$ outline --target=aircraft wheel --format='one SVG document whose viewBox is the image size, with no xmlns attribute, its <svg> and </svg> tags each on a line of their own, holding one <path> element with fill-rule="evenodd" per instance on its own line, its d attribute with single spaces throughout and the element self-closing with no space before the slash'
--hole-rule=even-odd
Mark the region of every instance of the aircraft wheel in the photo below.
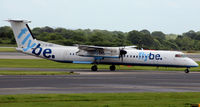
<svg viewBox="0 0 200 107">
<path fill-rule="evenodd" d="M 110 67 L 110 71 L 115 71 L 116 69 L 115 65 L 111 65 Z"/>
<path fill-rule="evenodd" d="M 97 65 L 93 65 L 91 68 L 92 71 L 97 71 L 98 69 Z"/>
<path fill-rule="evenodd" d="M 185 70 L 185 73 L 189 73 L 190 72 L 188 68 Z"/>
</svg>

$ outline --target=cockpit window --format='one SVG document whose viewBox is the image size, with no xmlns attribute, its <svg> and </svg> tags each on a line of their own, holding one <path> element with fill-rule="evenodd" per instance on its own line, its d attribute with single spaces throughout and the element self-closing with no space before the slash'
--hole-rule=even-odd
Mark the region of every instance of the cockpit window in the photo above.
<svg viewBox="0 0 200 107">
<path fill-rule="evenodd" d="M 183 54 L 176 54 L 175 57 L 183 58 L 187 56 Z"/>
</svg>

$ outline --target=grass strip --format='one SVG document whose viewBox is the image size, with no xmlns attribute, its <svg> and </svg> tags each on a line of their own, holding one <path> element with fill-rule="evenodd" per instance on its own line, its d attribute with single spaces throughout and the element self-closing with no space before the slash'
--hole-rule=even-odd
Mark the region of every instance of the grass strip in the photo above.
<svg viewBox="0 0 200 107">
<path fill-rule="evenodd" d="M 77 73 L 70 72 L 58 71 L 60 72 L 52 71 L 0 71 L 0 75 L 68 75 L 75 74 Z"/>
<path fill-rule="evenodd" d="M 191 104 L 196 104 L 200 103 L 200 98 L 199 100 L 200 92 L 181 92 L 179 93 L 175 92 L 167 93 L 169 92 L 165 93 L 99 93 L 79 94 L 36 94 L 16 95 L 0 95 L 0 106 L 3 107 L 27 107 L 25 106 L 32 107 L 190 107 Z"/>
<path fill-rule="evenodd" d="M 90 69 L 92 65 L 93 64 L 79 64 L 65 63 L 61 63 L 48 60 L 44 59 L 0 59 L 0 67 L 9 68 L 57 68 L 74 69 Z M 117 69 L 126 70 L 149 70 L 166 71 L 183 71 L 186 69 L 184 68 L 166 67 L 161 67 L 143 66 L 127 66 L 121 65 L 123 66 L 117 66 L 116 65 Z M 109 69 L 109 66 L 111 65 L 98 65 L 98 68 L 101 69 Z M 190 71 L 200 71 L 200 67 L 193 67 L 195 68 L 191 68 Z M 200 62 L 198 62 L 199 63 L 200 65 Z"/>
<path fill-rule="evenodd" d="M 15 48 L 16 47 L 0 47 L 0 52 L 17 52 Z"/>
<path fill-rule="evenodd" d="M 0 47 L 17 47 L 17 44 L 0 44 Z"/>
</svg>

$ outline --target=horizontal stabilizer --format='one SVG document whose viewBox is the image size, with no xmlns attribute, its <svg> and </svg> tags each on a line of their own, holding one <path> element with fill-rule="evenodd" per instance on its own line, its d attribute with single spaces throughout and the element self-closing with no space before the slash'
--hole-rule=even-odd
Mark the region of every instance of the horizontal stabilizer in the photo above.
<svg viewBox="0 0 200 107">
<path fill-rule="evenodd" d="M 24 20 L 7 20 L 5 21 L 11 22 L 15 22 L 26 23 L 30 23 L 32 21 Z"/>
</svg>

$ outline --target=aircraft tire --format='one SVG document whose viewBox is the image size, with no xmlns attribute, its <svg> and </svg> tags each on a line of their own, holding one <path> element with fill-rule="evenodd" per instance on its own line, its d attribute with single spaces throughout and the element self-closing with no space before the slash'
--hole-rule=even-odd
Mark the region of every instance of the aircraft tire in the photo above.
<svg viewBox="0 0 200 107">
<path fill-rule="evenodd" d="M 91 68 L 92 71 L 97 71 L 98 69 L 99 68 L 95 65 L 94 64 Z"/>
<path fill-rule="evenodd" d="M 185 73 L 189 73 L 190 72 L 188 68 L 186 70 L 185 68 Z"/>
<path fill-rule="evenodd" d="M 115 71 L 116 69 L 115 65 L 111 65 L 110 67 L 110 71 Z"/>
</svg>

